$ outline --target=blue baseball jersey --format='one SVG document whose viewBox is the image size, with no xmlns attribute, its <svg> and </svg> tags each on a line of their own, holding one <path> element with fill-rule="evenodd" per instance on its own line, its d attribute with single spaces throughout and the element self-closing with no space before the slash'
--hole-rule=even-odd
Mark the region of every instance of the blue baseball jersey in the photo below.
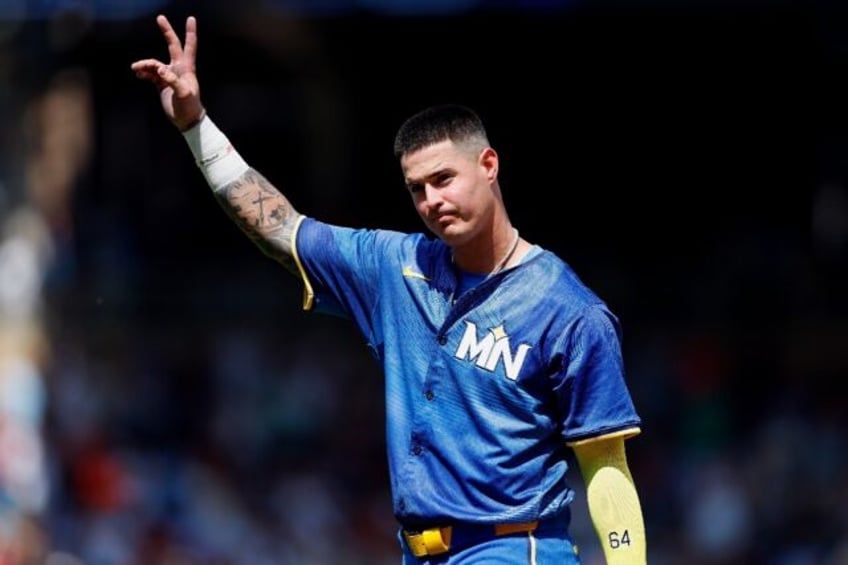
<svg viewBox="0 0 848 565">
<path fill-rule="evenodd" d="M 607 435 L 633 435 L 639 432 L 640 421 L 625 382 L 618 320 L 562 259 L 536 245 L 517 266 L 503 270 L 457 297 L 458 276 L 449 248 L 438 239 L 386 230 L 352 229 L 303 218 L 295 232 L 296 258 L 305 286 L 305 308 L 351 318 L 384 369 L 388 459 L 394 515 L 402 522 L 461 521 L 483 523 L 521 522 L 551 517 L 563 511 L 575 494 L 566 481 L 568 444 Z"/>
</svg>

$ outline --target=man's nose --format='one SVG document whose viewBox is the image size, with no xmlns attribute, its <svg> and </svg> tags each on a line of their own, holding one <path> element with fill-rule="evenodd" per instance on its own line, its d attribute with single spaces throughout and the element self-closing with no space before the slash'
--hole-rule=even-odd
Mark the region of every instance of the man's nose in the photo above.
<svg viewBox="0 0 848 565">
<path fill-rule="evenodd" d="M 428 207 L 433 208 L 437 208 L 442 204 L 442 199 L 440 191 L 428 183 L 424 185 L 425 200 Z"/>
</svg>

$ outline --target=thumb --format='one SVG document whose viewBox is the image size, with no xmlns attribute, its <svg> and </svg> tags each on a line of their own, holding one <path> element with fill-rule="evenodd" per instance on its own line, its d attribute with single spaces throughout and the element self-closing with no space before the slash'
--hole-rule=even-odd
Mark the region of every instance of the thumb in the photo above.
<svg viewBox="0 0 848 565">
<path fill-rule="evenodd" d="M 190 94 L 190 90 L 187 84 L 178 77 L 170 68 L 165 65 L 163 65 L 158 68 L 158 74 L 167 86 L 170 86 L 174 91 L 177 97 L 185 97 Z"/>
</svg>

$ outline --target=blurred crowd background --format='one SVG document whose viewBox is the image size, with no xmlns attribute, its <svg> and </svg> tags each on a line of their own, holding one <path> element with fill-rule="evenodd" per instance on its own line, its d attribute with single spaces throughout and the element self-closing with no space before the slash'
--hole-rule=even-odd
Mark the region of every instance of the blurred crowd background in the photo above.
<svg viewBox="0 0 848 565">
<path fill-rule="evenodd" d="M 351 324 L 301 311 L 299 282 L 256 250 L 215 204 L 182 139 L 161 113 L 153 87 L 134 78 L 128 66 L 138 58 L 167 56 L 154 16 L 165 12 L 182 35 L 186 15 L 199 17 L 199 78 L 206 108 L 250 163 L 286 192 L 300 212 L 351 226 L 420 229 L 390 149 L 395 129 L 408 114 L 434 102 L 461 102 L 479 109 L 501 158 L 505 199 L 523 236 L 563 256 L 622 318 L 628 382 L 644 421 L 643 434 L 627 444 L 629 461 L 643 501 L 652 565 L 848 564 L 848 178 L 847 11 L 835 2 L 368 0 L 166 1 L 0 0 L 0 565 L 133 565 L 396 564 L 400 557 L 387 489 L 381 374 Z M 574 530 L 586 565 L 603 563 L 581 493 L 575 505 Z"/>
</svg>

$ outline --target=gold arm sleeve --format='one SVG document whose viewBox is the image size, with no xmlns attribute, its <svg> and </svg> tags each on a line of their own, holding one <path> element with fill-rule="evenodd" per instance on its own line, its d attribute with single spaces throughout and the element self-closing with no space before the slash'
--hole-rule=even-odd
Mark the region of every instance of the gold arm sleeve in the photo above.
<svg viewBox="0 0 848 565">
<path fill-rule="evenodd" d="M 586 486 L 586 496 L 590 514 L 608 565 L 644 565 L 646 561 L 646 537 L 643 517 L 637 490 L 626 461 L 624 437 L 599 438 L 598 440 L 572 445 Z"/>
</svg>

